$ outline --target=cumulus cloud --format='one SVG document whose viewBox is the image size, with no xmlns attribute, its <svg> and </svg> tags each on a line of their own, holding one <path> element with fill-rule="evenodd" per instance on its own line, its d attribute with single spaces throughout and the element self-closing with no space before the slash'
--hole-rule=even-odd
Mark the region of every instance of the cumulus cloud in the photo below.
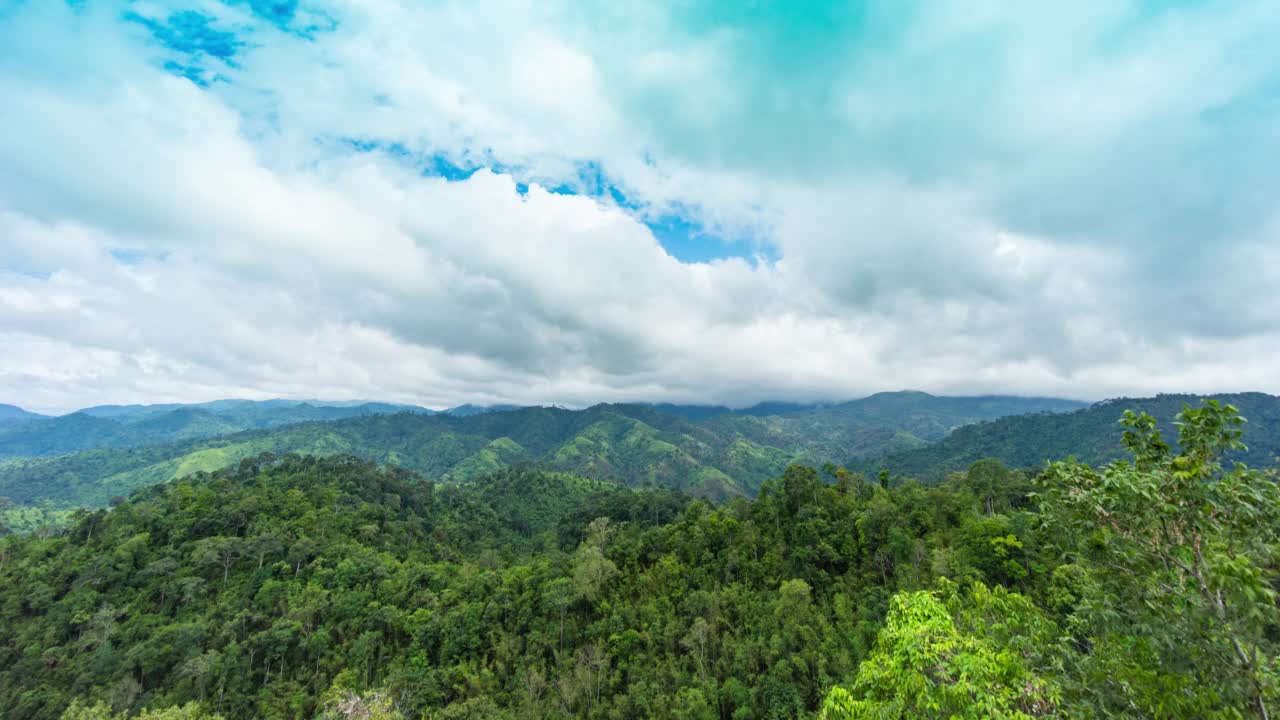
<svg viewBox="0 0 1280 720">
<path fill-rule="evenodd" d="M 1083 398 L 1171 390 L 1280 389 L 1268 360 L 1280 347 L 1278 187 L 1280 54 L 1268 40 L 1280 26 L 1273 2 L 1160 10 L 1114 3 L 1077 3 L 1043 14 L 979 2 L 958 14 L 945 2 L 844 10 L 809 16 L 765 3 L 746 11 L 651 4 L 581 11 L 576 4 L 488 2 L 430 6 L 333 0 L 256 15 L 257 4 L 207 2 L 116 5 L 25 3 L 0 12 L 0 171 L 0 399 L 51 412 L 90 404 L 246 397 L 367 397 L 443 406 L 464 402 L 583 403 L 631 399 L 721 402 L 849 397 L 884 389 L 1055 394 Z M 649 224 L 676 215 L 718 259 L 689 263 L 654 235 Z"/>
</svg>

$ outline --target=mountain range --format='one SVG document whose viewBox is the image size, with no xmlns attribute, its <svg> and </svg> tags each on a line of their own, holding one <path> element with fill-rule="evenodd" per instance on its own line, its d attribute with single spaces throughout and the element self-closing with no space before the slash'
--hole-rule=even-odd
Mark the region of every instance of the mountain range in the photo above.
<svg viewBox="0 0 1280 720">
<path fill-rule="evenodd" d="M 360 416 L 403 413 L 469 416 L 512 409 L 517 406 L 487 406 L 465 405 L 440 411 L 413 405 L 363 401 L 275 400 L 256 401 L 233 399 L 193 404 L 103 405 L 88 407 L 65 415 L 54 417 L 31 413 L 11 405 L 0 406 L 0 458 L 57 456 L 95 448 L 134 447 L 218 436 L 248 430 L 272 428 L 305 422 L 335 420 Z"/>
<path fill-rule="evenodd" d="M 27 411 L 17 406 L 6 404 L 0 404 L 0 424 L 46 419 L 48 416 L 43 415 Z"/>
<path fill-rule="evenodd" d="M 376 405 L 323 406 L 310 404 L 159 407 L 150 409 L 94 408 L 64 416 L 0 429 L 0 485 L 0 494 L 20 505 L 45 504 L 54 508 L 100 506 L 139 487 L 202 471 L 216 470 L 263 453 L 346 454 L 412 469 L 429 478 L 462 481 L 511 465 L 529 464 L 635 487 L 664 486 L 711 498 L 754 494 L 761 484 L 793 463 L 839 464 L 936 442 L 958 427 L 1007 415 L 1074 410 L 1084 404 L 1069 400 L 999 396 L 941 397 L 910 391 L 880 394 L 844 403 L 806 406 L 762 405 L 744 410 L 668 405 L 599 405 L 581 410 L 540 407 L 430 414 L 419 408 Z"/>
<path fill-rule="evenodd" d="M 1037 413 L 1003 417 L 960 427 L 935 443 L 888 453 L 881 457 L 856 461 L 854 466 L 870 473 L 884 468 L 892 474 L 926 480 L 940 478 L 950 472 L 962 470 L 978 459 L 995 458 L 1012 468 L 1041 468 L 1048 461 L 1072 457 L 1095 466 L 1120 458 L 1124 454 L 1118 422 L 1125 410 L 1147 413 L 1157 420 L 1166 440 L 1176 447 L 1177 433 L 1174 416 L 1186 406 L 1195 406 L 1205 396 L 1185 394 L 1162 394 L 1151 398 L 1115 398 L 1067 413 Z M 1255 392 L 1208 396 L 1221 402 L 1233 405 L 1246 420 L 1243 438 L 1248 450 L 1230 454 L 1232 458 L 1254 467 L 1274 467 L 1280 454 L 1280 397 Z"/>
<path fill-rule="evenodd" d="M 665 487 L 714 500 L 756 493 L 763 482 L 794 464 L 845 466 L 871 476 L 887 470 L 897 483 L 906 477 L 935 482 L 979 459 L 994 458 L 1013 468 L 1035 468 L 1070 455 L 1097 465 L 1122 456 L 1117 422 L 1126 409 L 1149 412 L 1175 440 L 1174 416 L 1183 406 L 1197 403 L 1201 396 L 1179 395 L 1117 399 L 1091 405 L 1069 400 L 1004 396 L 944 397 L 904 390 L 841 403 L 798 405 L 770 402 L 749 408 L 660 404 L 603 404 L 579 410 L 550 407 L 463 407 L 444 412 L 384 403 L 333 403 L 282 401 L 224 401 L 186 406 L 99 406 L 63 416 L 0 424 L 0 496 L 13 506 L 61 511 L 77 507 L 100 507 L 141 487 L 196 473 L 216 471 L 262 454 L 348 455 L 410 469 L 429 479 L 462 482 L 512 466 L 530 466 L 633 487 Z M 1254 466 L 1271 466 L 1280 450 L 1280 398 L 1260 393 L 1213 396 L 1236 406 L 1249 421 L 1244 438 L 1250 448 L 1236 457 Z"/>
</svg>

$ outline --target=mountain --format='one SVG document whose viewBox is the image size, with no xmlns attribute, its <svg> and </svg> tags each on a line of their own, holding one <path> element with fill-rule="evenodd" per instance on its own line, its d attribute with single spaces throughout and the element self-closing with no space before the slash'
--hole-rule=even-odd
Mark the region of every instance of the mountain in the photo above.
<svg viewBox="0 0 1280 720">
<path fill-rule="evenodd" d="M 150 415 L 168 412 L 185 407 L 197 407 L 201 404 L 161 403 L 156 404 L 102 405 L 83 408 L 71 414 L 81 414 L 99 418 L 122 419 L 133 419 Z"/>
<path fill-rule="evenodd" d="M 751 406 L 737 409 L 718 405 L 698 405 L 663 403 L 647 404 L 647 406 L 664 413 L 677 415 L 692 420 L 699 421 L 726 414 L 757 416 L 767 416 L 803 412 L 824 406 L 820 404 L 808 404 L 768 401 Z"/>
<path fill-rule="evenodd" d="M 886 488 L 841 472 L 832 484 L 811 468 L 795 466 L 764 483 L 756 497 L 713 506 L 665 489 L 628 489 L 562 472 L 513 467 L 460 483 L 444 483 L 344 456 L 248 456 L 231 467 L 141 489 L 111 509 L 67 512 L 65 525 L 0 536 L 0 705 L 6 718 L 29 720 L 408 718 L 646 718 L 1157 717 L 1274 717 L 1280 703 L 1265 673 L 1280 657 L 1275 626 L 1280 489 L 1266 473 L 1212 473 L 1224 415 L 1206 412 L 1195 455 L 1152 459 L 1142 471 L 1069 469 L 1038 480 L 985 465 L 934 487 L 902 482 Z M 590 430 L 639 422 L 666 434 L 690 427 L 686 420 L 644 408 L 603 406 L 575 413 L 546 408 L 461 418 L 394 415 L 305 426 L 377 425 L 380 434 L 427 426 L 479 433 L 504 431 L 531 446 L 576 432 L 604 442 L 609 434 Z M 1188 467 L 1210 471 L 1210 480 L 1186 482 Z M 1100 408 L 1115 418 L 1121 404 Z"/>
<path fill-rule="evenodd" d="M 169 404 L 153 405 L 99 406 L 35 423 L 12 423 L 0 425 L 0 458 L 48 457 L 97 448 L 140 447 L 197 438 L 205 438 L 254 429 L 262 429 L 306 422 L 332 420 L 368 415 L 410 412 L 426 414 L 433 412 L 416 406 L 369 402 L 313 404 L 309 402 L 278 400 L 267 401 L 222 400 L 205 403 L 182 405 Z"/>
<path fill-rule="evenodd" d="M 538 407 L 465 415 L 404 413 L 363 415 L 330 422 L 311 422 L 210 437 L 176 436 L 184 426 L 177 420 L 166 430 L 175 441 L 150 445 L 108 446 L 58 458 L 21 458 L 0 465 L 0 495 L 26 506 L 46 501 L 56 508 L 102 505 L 137 488 L 202 471 L 213 471 L 263 453 L 346 454 L 415 470 L 430 478 L 459 481 L 523 463 L 635 487 L 667 487 L 710 498 L 755 494 L 763 482 L 796 462 L 820 466 L 922 445 L 957 424 L 990 418 L 1000 413 L 1074 406 L 1070 401 L 1012 398 L 942 398 L 921 394 L 887 394 L 859 401 L 778 416 L 722 414 L 697 422 L 643 405 L 598 405 L 584 410 Z M 81 425 L 115 422 L 81 415 Z M 104 440 L 112 428 L 94 426 Z M 155 424 L 179 410 L 148 419 Z"/>
<path fill-rule="evenodd" d="M 48 419 L 48 416 L 27 411 L 17 406 L 6 404 L 0 404 L 0 424 Z"/>
<path fill-rule="evenodd" d="M 1088 403 L 1078 401 L 1052 398 L 1009 396 L 987 396 L 965 397 L 937 396 L 917 391 L 899 391 L 875 394 L 865 398 L 814 410 L 806 415 L 815 423 L 830 422 L 838 418 L 848 418 L 870 426 L 900 429 L 928 442 L 939 440 L 958 427 L 1002 417 L 1047 412 L 1059 413 L 1086 408 Z"/>
<path fill-rule="evenodd" d="M 1047 462 L 1073 456 L 1089 464 L 1099 465 L 1123 456 L 1118 423 L 1125 409 L 1148 413 L 1156 419 L 1167 440 L 1176 446 L 1177 430 L 1174 424 L 1175 415 L 1186 405 L 1196 406 L 1204 396 L 1234 405 L 1247 420 L 1242 437 L 1249 451 L 1235 454 L 1234 458 L 1255 467 L 1273 466 L 1280 451 L 1280 397 L 1259 393 L 1207 395 L 1164 394 L 1151 398 L 1116 398 L 1073 412 L 1014 415 L 960 427 L 936 443 L 888 454 L 879 459 L 854 461 L 853 465 L 871 473 L 883 467 L 893 474 L 921 478 L 940 478 L 953 471 L 965 469 L 975 460 L 995 457 L 1011 467 L 1040 468 Z"/>
<path fill-rule="evenodd" d="M 0 426 L 0 457 L 33 457 L 64 454 L 95 447 L 119 447 L 146 442 L 145 431 L 133 432 L 125 423 L 82 413 L 75 413 L 34 423 L 16 423 Z"/>
<path fill-rule="evenodd" d="M 757 444 L 793 448 L 799 461 L 817 464 L 828 461 L 838 463 L 920 446 L 939 440 L 956 427 L 1010 415 L 1043 412 L 1062 412 L 1086 407 L 1084 402 L 1049 398 L 1027 398 L 1007 396 L 955 397 L 936 396 L 920 392 L 907 391 L 876 394 L 862 399 L 778 415 L 760 416 L 740 412 L 718 415 L 707 420 L 705 426 L 718 432 L 731 434 Z"/>
<path fill-rule="evenodd" d="M 115 716 L 63 713 L 73 699 L 113 699 L 134 711 L 202 700 L 227 718 L 299 720 L 324 716 L 323 704 L 343 688 L 393 687 L 400 715 L 341 714 L 333 717 L 438 718 L 715 717 L 702 695 L 688 692 L 706 677 L 735 689 L 722 700 L 737 718 L 811 717 L 826 686 L 851 672 L 865 645 L 848 642 L 818 644 L 809 637 L 871 637 L 887 603 L 880 569 L 857 562 L 859 504 L 844 493 L 801 477 L 802 510 L 776 498 L 742 505 L 737 518 L 665 491 L 627 491 L 560 474 L 510 470 L 463 486 L 436 486 L 405 473 L 344 458 L 255 460 L 209 477 L 149 489 L 112 510 L 85 514 L 64 533 L 45 539 L 27 536 L 0 543 L 0 701 L 7 717 L 44 720 Z M 872 552 L 888 545 L 877 533 L 867 541 Z M 697 652 L 708 656 L 704 672 L 695 665 Z M 769 667 L 767 683 L 752 682 Z"/>
<path fill-rule="evenodd" d="M 661 413 L 682 417 L 688 420 L 699 421 L 720 415 L 732 413 L 733 409 L 725 406 L 711 405 L 693 405 L 666 403 L 655 403 L 645 405 Z"/>
<path fill-rule="evenodd" d="M 543 546 L 532 538 L 566 538 L 571 552 L 591 519 L 612 513 L 622 521 L 634 513 L 651 523 L 671 522 L 689 500 L 659 493 L 610 499 L 619 490 L 580 478 L 547 473 L 507 472 L 463 488 L 435 488 L 402 470 L 380 468 L 344 458 L 292 458 L 250 465 L 198 483 L 170 486 L 91 519 L 83 540 L 68 535 L 50 540 L 58 548 L 42 562 L 24 545 L 0 544 L 0 696 L 5 702 L 5 717 L 56 720 L 67 703 L 67 694 L 132 683 L 134 658 L 143 658 L 142 682 L 149 697 L 161 678 L 175 687 L 201 657 L 229 670 L 233 657 L 243 665 L 218 692 L 227 698 L 226 717 L 319 717 L 298 707 L 304 698 L 313 711 L 324 687 L 294 690 L 290 713 L 270 712 L 274 700 L 257 703 L 248 673 L 258 667 L 275 692 L 287 686 L 279 678 L 325 675 L 325 687 L 341 667 L 314 663 L 302 637 L 321 629 L 315 639 L 338 664 L 358 667 L 360 647 L 385 646 L 406 669 L 414 660 L 406 642 L 426 617 L 444 611 L 455 624 L 473 610 L 445 611 L 454 599 L 426 600 L 432 587 L 482 598 L 490 590 L 467 579 L 518 559 L 540 574 L 529 557 Z M 110 657 L 76 641 L 84 616 L 63 627 L 70 634 L 57 640 L 43 631 L 72 617 L 64 612 L 87 597 L 81 587 L 100 599 L 91 603 L 100 618 L 131 608 L 112 636 Z M 25 622 L 12 612 L 18 586 L 48 597 Z M 98 576 L 88 550 L 97 553 L 132 552 L 131 559 Z M 33 647 L 38 633 L 42 651 L 63 644 L 55 664 L 15 650 Z M 258 644 L 278 636 L 289 646 L 291 673 L 277 650 L 262 651 Z M 307 608 L 306 592 L 322 599 L 312 609 L 321 623 L 297 623 L 293 616 Z M 375 640 L 371 600 L 392 613 Z M 483 658 L 479 633 L 460 650 L 459 658 Z M 391 577 L 408 592 L 393 600 L 383 579 Z M 341 625 L 345 606 L 359 614 L 358 625 Z M 590 515 L 567 527 L 562 521 L 568 514 Z M 254 530 L 252 539 L 238 537 L 234 525 Z M 536 603 L 553 620 L 556 606 Z M 503 612 L 517 608 L 512 599 L 502 599 Z M 571 576 L 573 570 L 556 567 L 556 577 Z M 128 537 L 144 537 L 129 547 Z M 247 635 L 232 638 L 241 626 Z"/>
<path fill-rule="evenodd" d="M 745 408 L 734 410 L 736 414 L 756 416 L 765 416 L 803 412 L 820 408 L 824 405 L 820 403 L 809 404 L 773 401 L 767 401 Z"/>
<path fill-rule="evenodd" d="M 442 414 L 428 416 L 409 413 L 360 416 L 332 422 L 313 422 L 144 447 L 106 448 L 55 458 L 25 458 L 0 465 L 0 494 L 22 505 L 48 501 L 57 506 L 102 505 L 115 495 L 127 495 L 132 489 L 196 472 L 216 470 L 262 453 L 351 454 L 365 459 L 409 468 L 432 478 L 459 481 L 515 464 L 534 463 L 549 469 L 575 471 L 592 478 L 637 486 L 661 486 L 686 489 L 713 498 L 752 492 L 762 481 L 779 473 L 794 457 L 784 449 L 759 447 L 734 440 L 728 441 L 693 423 L 638 406 L 601 406 L 579 411 L 551 408 L 531 408 L 459 417 Z M 732 468 L 733 478 L 723 468 Z"/>
<path fill-rule="evenodd" d="M 200 403 L 175 403 L 119 405 L 102 405 L 85 408 L 76 412 L 96 417 L 125 420 L 132 420 L 182 409 L 201 410 L 218 415 L 232 422 L 252 427 L 262 427 L 309 420 L 332 419 L 360 414 L 410 411 L 429 414 L 435 411 L 415 405 L 375 402 L 365 400 L 343 401 L 271 399 L 265 400 L 224 399 Z"/>
<path fill-rule="evenodd" d="M 463 404 L 443 411 L 444 414 L 460 417 L 467 417 L 482 414 L 496 412 L 504 412 L 519 409 L 521 406 L 510 404 L 501 404 L 485 406 L 467 404 Z"/>
</svg>

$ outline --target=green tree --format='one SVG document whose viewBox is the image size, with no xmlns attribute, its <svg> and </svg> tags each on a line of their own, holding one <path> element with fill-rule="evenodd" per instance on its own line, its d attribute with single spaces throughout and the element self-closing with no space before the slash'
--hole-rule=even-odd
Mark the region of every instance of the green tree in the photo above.
<svg viewBox="0 0 1280 720">
<path fill-rule="evenodd" d="M 995 513 L 997 497 L 1009 482 L 1010 472 L 998 459 L 984 459 L 973 462 L 965 474 L 964 484 L 982 504 L 986 515 L 990 516 Z"/>
<path fill-rule="evenodd" d="M 588 527 L 586 539 L 578 550 L 575 559 L 574 580 L 581 595 L 589 600 L 594 600 L 603 590 L 608 581 L 619 573 L 615 563 L 604 555 L 612 530 L 607 517 L 601 517 L 591 522 Z"/>
<path fill-rule="evenodd" d="M 403 716 L 395 706 L 390 694 L 380 691 L 370 691 L 359 693 L 347 689 L 331 693 L 332 697 L 325 707 L 321 716 L 322 720 L 403 720 Z"/>
<path fill-rule="evenodd" d="M 223 720 L 222 716 L 205 711 L 199 703 L 189 703 L 185 705 L 153 710 L 144 709 L 140 714 L 134 716 L 133 720 Z M 128 720 L 130 716 L 126 713 L 113 714 L 109 706 L 102 701 L 91 706 L 75 699 L 61 715 L 61 720 Z"/>
<path fill-rule="evenodd" d="M 1234 407 L 1210 400 L 1195 408 L 1187 407 L 1178 415 L 1179 450 L 1175 455 L 1149 415 L 1125 412 L 1123 440 L 1133 460 L 1115 462 L 1100 472 L 1077 462 L 1054 463 L 1042 480 L 1041 512 L 1047 527 L 1068 559 L 1088 574 L 1093 591 L 1077 601 L 1071 619 L 1097 639 L 1098 650 L 1085 657 L 1095 670 L 1082 692 L 1100 705 L 1119 703 L 1098 694 L 1098 688 L 1112 683 L 1111 695 L 1143 698 L 1149 715 L 1235 716 L 1241 710 L 1265 720 L 1275 713 L 1278 701 L 1276 681 L 1277 650 L 1273 632 L 1277 623 L 1276 564 L 1280 554 L 1280 494 L 1274 472 L 1258 472 L 1238 463 L 1224 466 L 1225 455 L 1244 448 L 1240 440 L 1244 421 Z M 1126 667 L 1124 657 L 1136 658 Z"/>
<path fill-rule="evenodd" d="M 235 562 L 244 553 L 244 543 L 239 537 L 218 537 L 205 538 L 195 545 L 194 558 L 197 563 L 201 564 L 218 566 L 223 570 L 222 583 L 226 583 L 229 576 L 230 569 Z"/>
<path fill-rule="evenodd" d="M 934 591 L 920 591 L 896 594 L 872 654 L 862 663 L 851 691 L 836 687 L 827 695 L 822 712 L 823 720 L 912 718 L 999 719 L 1019 720 L 1052 715 L 1058 702 L 1056 685 L 1033 670 L 1031 659 L 958 620 Z M 1018 626 L 1040 624 L 1033 604 L 1022 600 L 1000 603 L 1000 610 L 1015 615 L 1004 620 Z M 990 605 L 991 592 L 977 584 L 960 604 L 965 607 Z"/>
</svg>

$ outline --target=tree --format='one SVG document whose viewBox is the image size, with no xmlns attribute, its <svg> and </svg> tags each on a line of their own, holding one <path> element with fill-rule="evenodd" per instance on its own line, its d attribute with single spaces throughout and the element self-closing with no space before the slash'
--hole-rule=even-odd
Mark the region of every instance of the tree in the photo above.
<svg viewBox="0 0 1280 720">
<path fill-rule="evenodd" d="M 145 709 L 139 714 L 132 720 L 223 720 L 222 716 L 206 712 L 197 702 L 155 710 Z M 60 720 L 128 720 L 128 713 L 113 714 L 109 706 L 102 701 L 92 705 L 85 704 L 76 699 L 62 714 Z"/>
<path fill-rule="evenodd" d="M 267 556 L 279 552 L 283 549 L 283 545 L 277 536 L 271 534 L 266 533 L 260 534 L 248 539 L 245 543 L 244 549 L 247 553 L 257 557 L 257 568 L 261 569 Z"/>
<path fill-rule="evenodd" d="M 542 600 L 547 609 L 552 610 L 558 618 L 559 628 L 557 648 L 562 650 L 564 641 L 564 627 L 567 610 L 574 601 L 577 591 L 573 582 L 567 578 L 556 578 L 546 583 L 542 589 Z"/>
<path fill-rule="evenodd" d="M 227 581 L 231 566 L 244 552 L 244 543 L 240 538 L 219 536 L 204 539 L 198 542 L 195 549 L 195 560 L 199 563 L 209 565 L 217 565 L 224 570 L 222 581 L 224 585 Z"/>
<path fill-rule="evenodd" d="M 877 637 L 875 649 L 861 665 L 851 691 L 837 687 L 830 692 L 823 704 L 823 720 L 934 718 L 1017 720 L 1052 715 L 1057 707 L 1057 687 L 1030 667 L 1030 659 L 984 636 L 981 631 L 959 622 L 935 592 L 921 591 L 894 595 L 885 626 Z M 1031 614 L 1031 619 L 1016 617 L 1015 625 L 1037 625 L 1037 612 L 1029 601 L 1020 598 L 1014 602 L 1001 602 L 1001 611 Z M 960 605 L 983 607 L 993 593 L 977 583 L 968 596 L 961 596 Z M 955 595 L 954 587 L 944 582 L 944 593 Z"/>
<path fill-rule="evenodd" d="M 1054 463 L 1042 479 L 1041 510 L 1046 525 L 1067 559 L 1087 572 L 1094 591 L 1079 602 L 1072 618 L 1100 640 L 1099 647 L 1117 646 L 1125 638 L 1140 638 L 1155 668 L 1131 666 L 1119 677 L 1114 664 L 1094 676 L 1101 682 L 1161 684 L 1150 691 L 1151 714 L 1173 713 L 1192 714 L 1249 709 L 1262 720 L 1267 720 L 1277 708 L 1277 647 L 1265 631 L 1277 624 L 1276 560 L 1280 553 L 1280 496 L 1274 472 L 1258 472 L 1238 463 L 1224 467 L 1226 453 L 1245 449 L 1240 440 L 1244 421 L 1234 407 L 1207 400 L 1198 408 L 1185 407 L 1178 417 L 1180 451 L 1175 455 L 1149 415 L 1125 412 L 1123 440 L 1133 460 L 1115 462 L 1100 472 L 1077 462 Z M 1096 651 L 1085 659 L 1094 663 L 1119 662 Z M 1131 654 L 1117 648 L 1116 656 Z"/>
<path fill-rule="evenodd" d="M 983 505 L 985 514 L 989 516 L 994 514 L 997 494 L 1002 491 L 1008 483 L 1010 474 L 1008 470 L 998 459 L 983 459 L 972 463 L 965 474 L 965 485 Z"/>
<path fill-rule="evenodd" d="M 706 684 L 708 677 L 708 664 L 712 633 L 710 626 L 703 617 L 696 617 L 689 630 L 680 643 L 691 655 L 700 679 Z"/>
<path fill-rule="evenodd" d="M 325 720 L 403 720 L 403 716 L 396 708 L 391 696 L 381 691 L 371 691 L 360 693 L 349 690 L 330 693 L 335 696 L 325 705 L 321 718 Z"/>
<path fill-rule="evenodd" d="M 594 600 L 610 579 L 618 573 L 617 565 L 604 555 L 611 532 L 608 517 L 601 517 L 592 521 L 587 530 L 587 537 L 578 550 L 575 559 L 574 579 L 580 594 L 589 600 Z"/>
<path fill-rule="evenodd" d="M 671 715 L 678 720 L 714 720 L 718 717 L 713 706 L 708 701 L 704 693 L 696 688 L 682 688 L 675 696 Z"/>
<path fill-rule="evenodd" d="M 77 699 L 72 701 L 71 705 L 62 713 L 61 720 L 116 720 L 117 717 L 124 718 L 123 714 L 116 716 L 105 702 L 101 702 L 91 705 L 86 704 Z"/>
</svg>

